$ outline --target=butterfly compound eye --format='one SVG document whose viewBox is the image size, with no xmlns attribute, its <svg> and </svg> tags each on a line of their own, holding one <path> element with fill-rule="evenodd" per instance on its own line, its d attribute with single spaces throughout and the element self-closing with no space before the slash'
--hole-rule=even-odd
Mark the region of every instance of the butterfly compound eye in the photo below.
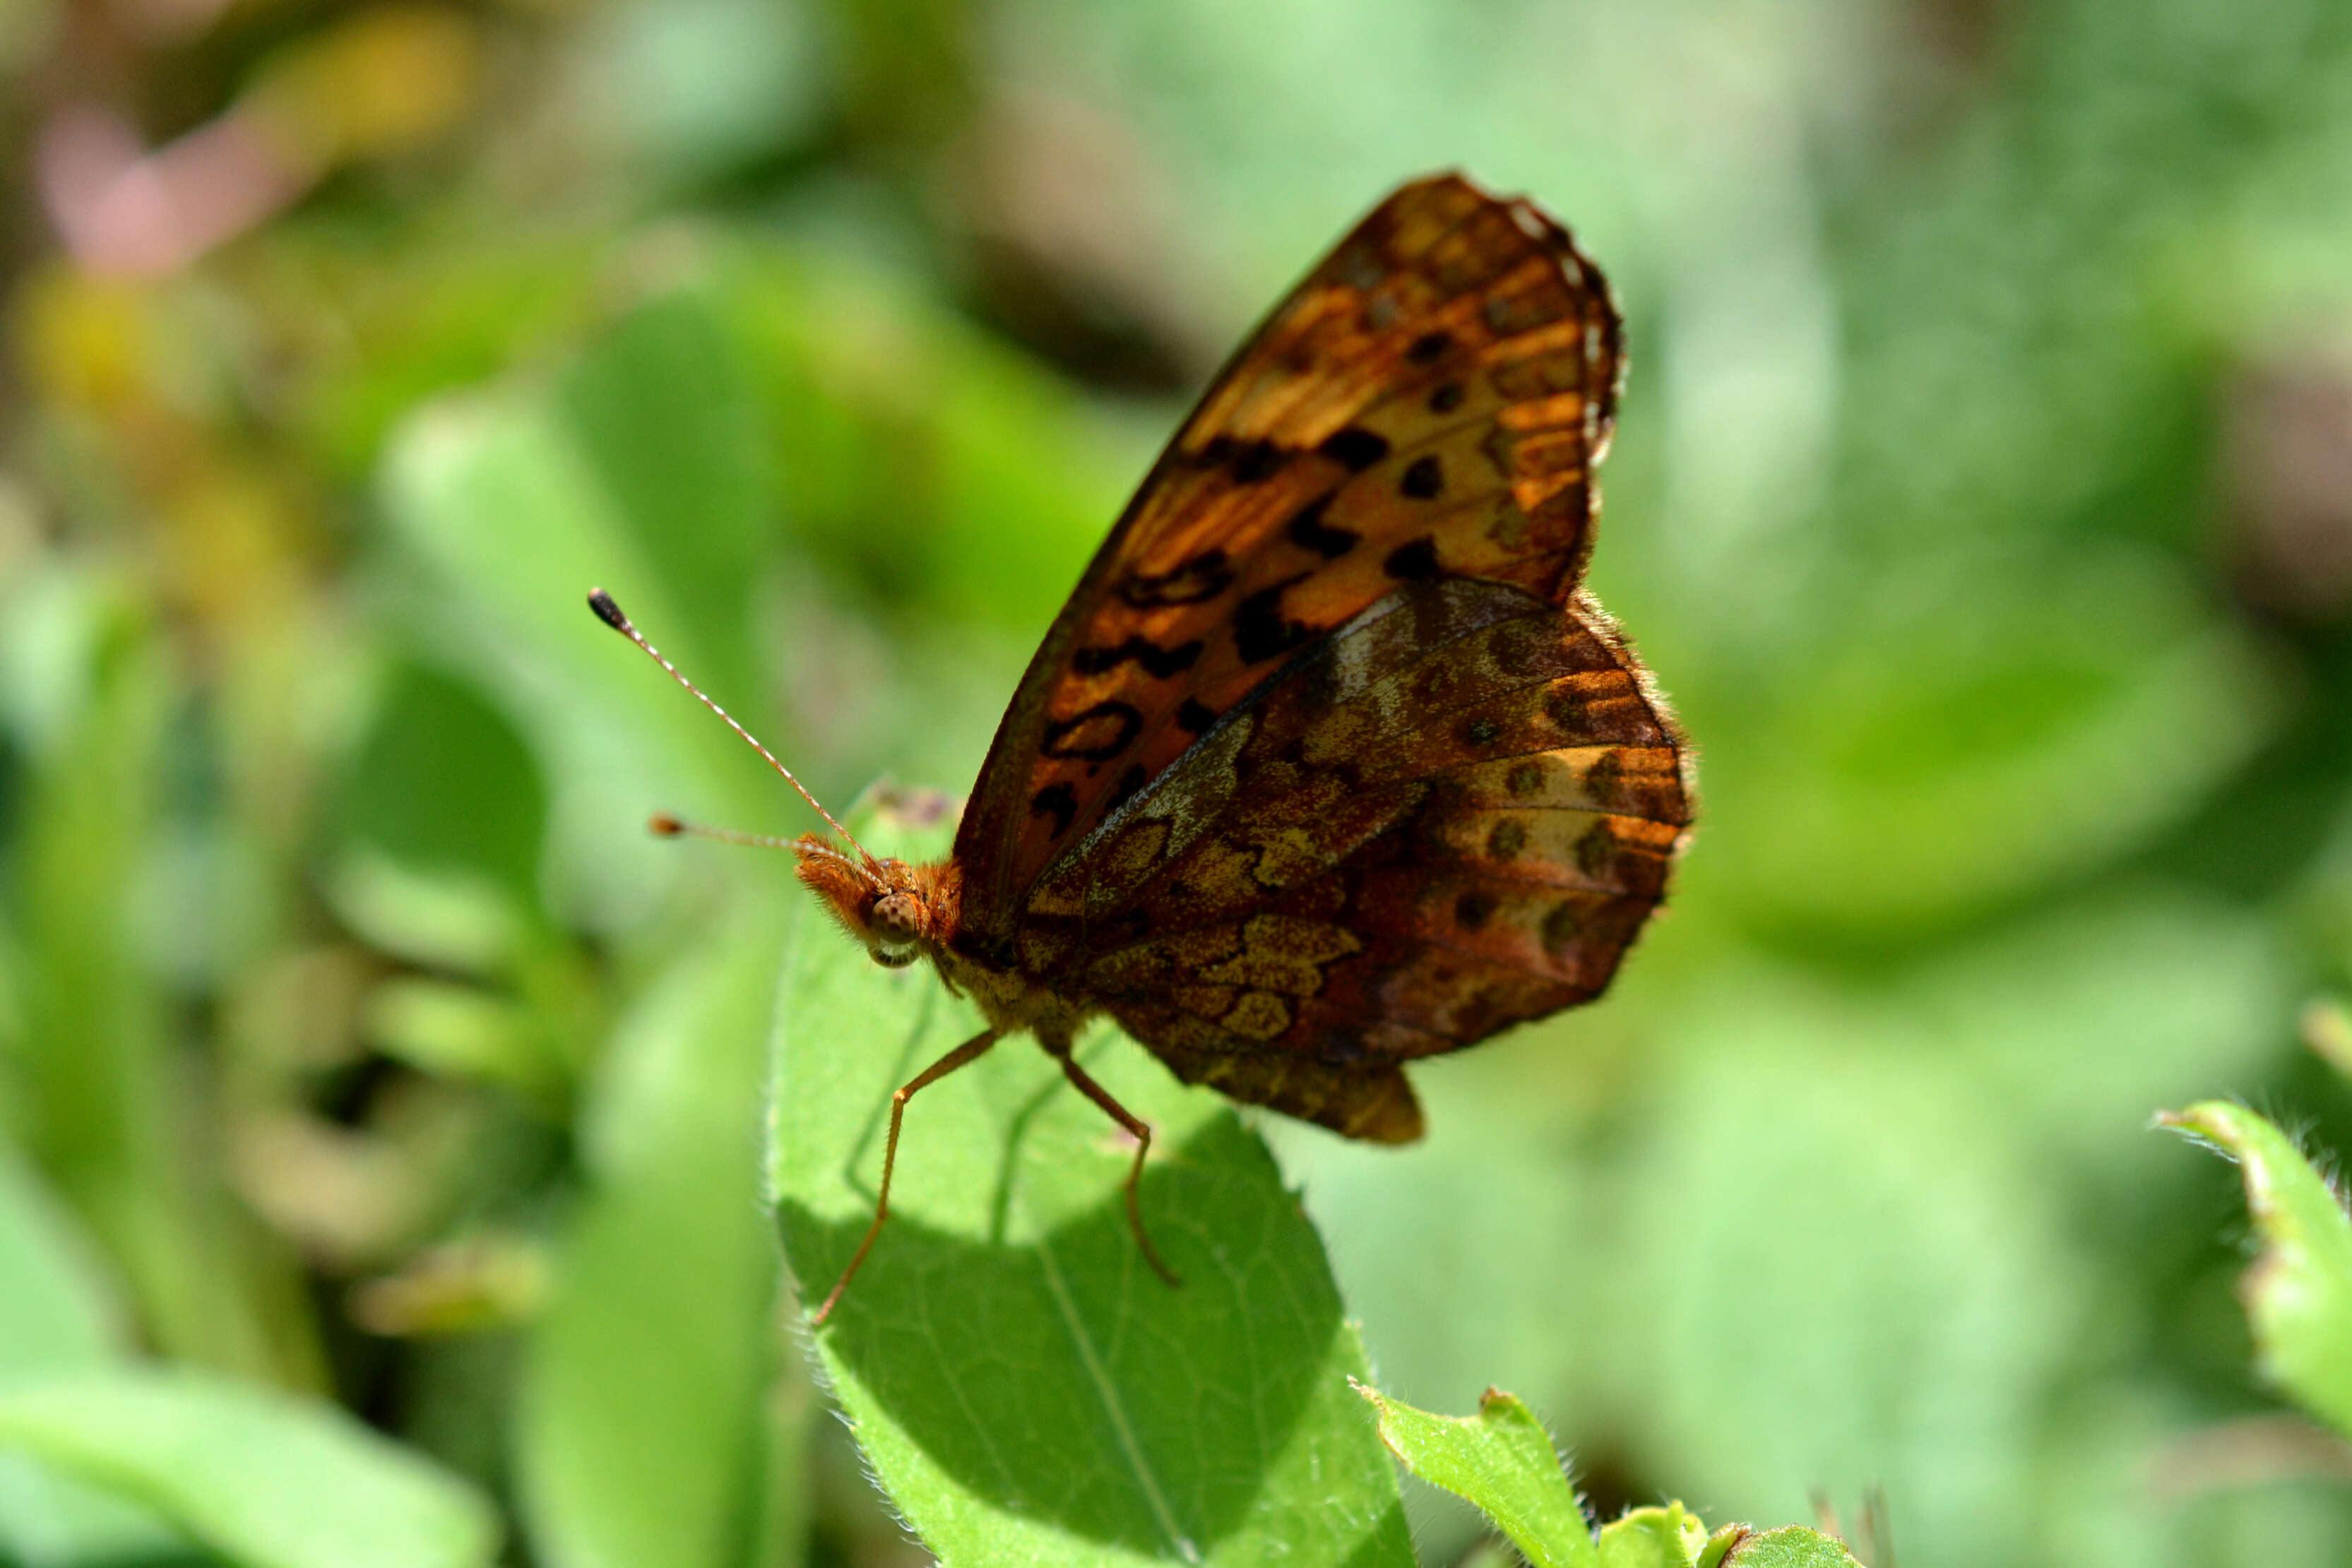
<svg viewBox="0 0 2352 1568">
<path fill-rule="evenodd" d="M 877 900 L 867 918 L 868 926 L 877 942 L 885 949 L 909 947 L 919 941 L 920 911 L 916 900 L 908 893 L 895 890 L 884 894 Z"/>
</svg>

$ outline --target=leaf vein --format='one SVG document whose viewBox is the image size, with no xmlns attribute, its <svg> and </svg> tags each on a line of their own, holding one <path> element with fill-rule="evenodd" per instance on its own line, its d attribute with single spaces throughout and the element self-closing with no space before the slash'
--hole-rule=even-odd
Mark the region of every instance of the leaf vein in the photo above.
<svg viewBox="0 0 2352 1568">
<path fill-rule="evenodd" d="M 1157 1521 L 1186 1563 L 1201 1562 L 1199 1550 L 1180 1528 L 1156 1477 L 1147 1464 L 1122 1401 L 1078 1313 L 1048 1240 L 1041 1237 L 1037 1247 L 1048 1289 L 1078 1352 L 1081 1363 L 1108 1412 L 1121 1449 L 1144 1492 Z"/>
</svg>

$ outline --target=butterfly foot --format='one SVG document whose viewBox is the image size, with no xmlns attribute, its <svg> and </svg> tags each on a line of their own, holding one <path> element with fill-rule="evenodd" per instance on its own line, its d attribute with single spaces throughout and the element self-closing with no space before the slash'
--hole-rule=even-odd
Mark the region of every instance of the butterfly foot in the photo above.
<svg viewBox="0 0 2352 1568">
<path fill-rule="evenodd" d="M 1172 1289 L 1181 1289 L 1183 1285 L 1182 1279 L 1160 1255 L 1143 1227 L 1139 1206 L 1136 1202 L 1134 1190 L 1131 1186 L 1129 1191 L 1130 1225 L 1139 1249 L 1147 1261 L 1166 1286 Z"/>
</svg>

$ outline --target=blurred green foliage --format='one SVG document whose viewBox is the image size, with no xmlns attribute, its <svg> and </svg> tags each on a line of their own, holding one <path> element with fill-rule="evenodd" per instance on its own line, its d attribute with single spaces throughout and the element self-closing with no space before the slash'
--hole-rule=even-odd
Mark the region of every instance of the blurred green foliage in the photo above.
<svg viewBox="0 0 2352 1568">
<path fill-rule="evenodd" d="M 877 1564 L 921 1560 L 860 1472 L 788 1328 L 797 1319 L 759 1211 L 768 1024 L 798 894 L 775 860 L 642 832 L 655 807 L 765 832 L 807 817 L 754 758 L 583 614 L 598 582 L 827 799 L 845 804 L 877 777 L 968 785 L 1028 651 L 1187 396 L 1292 276 L 1390 185 L 1433 166 L 1533 194 L 1573 225 L 1622 299 L 1633 348 L 1595 582 L 1673 693 L 1705 756 L 1703 829 L 1666 914 L 1606 1003 L 1429 1067 L 1433 1136 L 1410 1152 L 1342 1144 L 1270 1118 L 1259 1127 L 1328 1250 L 1286 1222 L 1314 1300 L 1344 1304 L 1385 1390 L 1436 1410 L 1496 1383 L 1523 1391 L 1575 1455 L 1604 1516 L 1673 1495 L 1756 1520 L 1882 1486 L 1909 1568 L 2337 1562 L 2352 1554 L 2340 1438 L 2278 1413 L 2216 1238 L 2239 1233 L 2228 1177 L 2146 1131 L 2159 1107 L 2240 1097 L 2352 1148 L 2342 1086 L 2302 1046 L 2310 999 L 2352 987 L 2352 10 L 2326 0 L 0 0 L 0 1562 L 80 1564 L 361 1561 L 352 1546 L 287 1525 L 336 1499 L 425 1498 L 397 1510 L 435 1562 Z M 856 1138 L 914 1024 L 914 992 L 782 1009 L 810 1137 Z M 920 1159 L 952 1158 L 1042 1067 L 1019 1043 L 910 1117 L 904 1267 L 982 1247 Z M 1100 1071 L 1153 1107 L 1172 1143 L 1224 1138 L 1203 1200 L 1274 1226 L 1276 1171 L 1213 1102 L 1107 1037 Z M 1020 1491 L 874 1444 L 917 1529 Z M 1447 1562 L 1484 1526 L 1419 1483 L 1404 1493 L 1425 1561 Z M 775 1173 L 786 1226 L 849 1213 L 839 1169 Z M 835 1394 L 862 1421 L 907 1400 L 828 1340 Z M 1337 1309 L 1308 1313 L 1299 1354 L 1355 1365 Z M 1114 1165 L 1057 1100 L 1036 1146 Z"/>
</svg>

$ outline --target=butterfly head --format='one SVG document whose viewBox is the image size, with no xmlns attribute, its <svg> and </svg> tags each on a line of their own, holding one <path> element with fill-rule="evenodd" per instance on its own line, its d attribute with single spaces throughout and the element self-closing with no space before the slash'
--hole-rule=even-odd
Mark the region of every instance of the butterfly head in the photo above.
<svg viewBox="0 0 2352 1568">
<path fill-rule="evenodd" d="M 945 866 L 921 865 L 846 853 L 819 836 L 807 835 L 793 842 L 799 879 L 816 893 L 835 921 L 864 944 L 876 963 L 890 968 L 903 967 L 943 944 L 953 929 L 954 903 Z"/>
</svg>

